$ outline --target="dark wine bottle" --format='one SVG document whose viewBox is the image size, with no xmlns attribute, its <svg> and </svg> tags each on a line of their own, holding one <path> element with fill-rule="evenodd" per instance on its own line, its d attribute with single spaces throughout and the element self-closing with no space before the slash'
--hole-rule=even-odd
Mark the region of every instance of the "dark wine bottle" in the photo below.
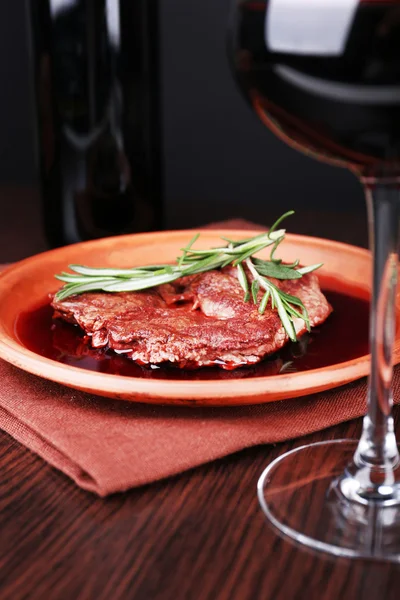
<svg viewBox="0 0 400 600">
<path fill-rule="evenodd" d="M 30 0 L 29 7 L 34 92 L 37 120 L 37 143 L 45 230 L 48 241 L 53 247 L 106 236 L 161 229 L 163 224 L 161 131 L 160 112 L 160 64 L 158 46 L 158 0 Z"/>
</svg>

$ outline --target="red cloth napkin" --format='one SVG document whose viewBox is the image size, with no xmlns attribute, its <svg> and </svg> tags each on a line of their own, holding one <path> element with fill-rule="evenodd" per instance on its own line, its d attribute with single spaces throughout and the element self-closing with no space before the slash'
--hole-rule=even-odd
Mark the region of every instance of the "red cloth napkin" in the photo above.
<svg viewBox="0 0 400 600">
<path fill-rule="evenodd" d="M 302 398 L 249 407 L 195 408 L 142 405 L 92 396 L 40 379 L 0 360 L 0 427 L 51 464 L 69 476 L 80 486 L 101 496 L 158 480 L 253 445 L 277 442 L 305 435 L 362 415 L 366 408 L 366 384 L 363 380 L 335 390 Z M 396 370 L 394 381 L 394 393 L 397 398 L 400 392 L 400 370 Z"/>
</svg>

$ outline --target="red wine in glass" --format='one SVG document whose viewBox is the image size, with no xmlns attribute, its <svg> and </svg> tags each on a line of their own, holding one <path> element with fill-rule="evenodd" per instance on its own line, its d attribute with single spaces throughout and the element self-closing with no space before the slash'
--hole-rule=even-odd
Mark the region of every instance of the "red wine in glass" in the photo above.
<svg viewBox="0 0 400 600">
<path fill-rule="evenodd" d="M 289 144 L 317 157 L 362 171 L 380 169 L 400 156 L 400 2 L 377 0 L 339 2 L 335 0 L 273 0 L 269 2 L 249 0 L 237 3 L 232 28 L 232 59 L 237 80 L 243 92 L 262 121 Z M 340 14 L 348 4 L 344 19 Z"/>
<path fill-rule="evenodd" d="M 392 350 L 395 327 L 395 300 L 397 283 L 400 207 L 400 0 L 234 0 L 232 7 L 229 32 L 229 53 L 234 74 L 241 90 L 260 120 L 289 145 L 321 160 L 348 168 L 358 176 L 366 191 L 373 259 L 373 277 L 370 328 L 371 370 L 369 379 L 368 406 L 360 441 L 338 440 L 305 446 L 281 456 L 264 470 L 258 485 L 259 501 L 268 518 L 280 531 L 300 543 L 341 556 L 385 559 L 400 562 L 400 462 L 392 415 Z M 311 512 L 319 515 L 319 520 L 306 518 Z"/>
</svg>

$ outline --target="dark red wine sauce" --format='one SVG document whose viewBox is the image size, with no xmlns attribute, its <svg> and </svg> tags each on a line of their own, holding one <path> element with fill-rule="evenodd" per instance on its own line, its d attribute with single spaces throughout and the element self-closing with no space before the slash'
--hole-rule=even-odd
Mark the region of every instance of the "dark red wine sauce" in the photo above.
<svg viewBox="0 0 400 600">
<path fill-rule="evenodd" d="M 78 327 L 53 318 L 53 311 L 48 303 L 44 304 L 20 315 L 16 322 L 15 329 L 19 341 L 28 349 L 40 355 L 64 364 L 104 373 L 145 378 L 187 380 L 232 379 L 255 377 L 297 372 L 324 367 L 360 357 L 368 353 L 368 326 L 369 304 L 368 299 L 359 292 L 357 296 L 333 291 L 324 292 L 335 310 L 323 325 L 302 337 L 299 342 L 289 344 L 280 352 L 254 366 L 228 371 L 216 367 L 193 370 L 185 370 L 170 366 L 155 368 L 139 366 L 130 360 L 109 350 L 94 350 L 85 343 L 83 334 Z"/>
</svg>

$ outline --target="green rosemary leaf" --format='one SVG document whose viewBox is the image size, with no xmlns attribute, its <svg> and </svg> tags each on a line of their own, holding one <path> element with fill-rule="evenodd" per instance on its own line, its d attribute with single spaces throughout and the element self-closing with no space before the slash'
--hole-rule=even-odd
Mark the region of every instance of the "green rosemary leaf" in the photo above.
<svg viewBox="0 0 400 600">
<path fill-rule="evenodd" d="M 287 313 L 294 317 L 302 319 L 303 319 L 304 314 L 300 313 L 289 304 L 286 301 L 282 300 L 284 306 Z"/>
<path fill-rule="evenodd" d="M 237 259 L 234 260 L 233 265 L 233 266 L 237 266 L 240 263 L 244 261 L 248 258 L 254 254 L 254 248 L 249 248 L 248 250 L 239 255 Z"/>
<path fill-rule="evenodd" d="M 288 264 L 285 264 L 286 267 L 293 269 L 297 267 L 300 263 L 300 261 L 301 260 L 297 259 L 292 263 Z"/>
<path fill-rule="evenodd" d="M 260 303 L 259 308 L 258 310 L 259 314 L 264 314 L 265 311 L 271 294 L 270 291 L 266 291 Z"/>
<path fill-rule="evenodd" d="M 276 308 L 276 303 L 275 294 L 271 293 L 271 302 L 271 306 L 273 310 Z M 272 289 L 271 287 L 271 292 L 272 292 L 273 287 Z"/>
<path fill-rule="evenodd" d="M 220 267 L 221 263 L 226 260 L 225 255 L 222 262 L 221 257 L 210 256 L 200 260 L 196 263 L 198 264 L 190 265 L 190 270 L 185 274 L 196 274 L 207 271 L 215 269 Z"/>
<path fill-rule="evenodd" d="M 279 218 L 276 220 L 274 224 L 270 227 L 269 231 L 269 235 L 275 231 L 282 221 L 286 219 L 286 218 L 295 214 L 295 211 L 292 210 L 285 213 Z"/>
<path fill-rule="evenodd" d="M 234 245 L 236 242 L 224 236 L 221 236 L 221 239 L 225 241 L 229 244 L 230 244 Z"/>
<path fill-rule="evenodd" d="M 274 256 L 275 253 L 279 245 L 280 245 L 284 238 L 284 236 L 283 236 L 279 238 L 278 238 L 274 244 L 271 251 L 270 256 L 270 261 L 275 263 L 279 264 L 283 261 L 280 259 L 275 259 Z"/>
<path fill-rule="evenodd" d="M 130 292 L 143 290 L 167 283 L 170 283 L 181 277 L 180 273 L 172 274 L 166 274 L 155 276 L 152 278 L 126 280 L 124 281 L 107 282 L 102 287 L 103 290 L 109 292 Z"/>
<path fill-rule="evenodd" d="M 301 307 L 304 308 L 304 304 L 303 303 L 298 297 L 291 295 L 287 293 L 282 290 L 280 290 L 280 294 L 282 297 L 284 299 L 290 303 Z"/>
<path fill-rule="evenodd" d="M 65 274 L 64 273 L 59 275 L 55 275 L 55 278 L 61 281 L 72 284 L 78 284 L 85 283 L 89 280 L 84 276 Z M 114 281 L 116 279 L 112 277 L 91 277 L 91 281 L 99 283 L 110 281 Z"/>
<path fill-rule="evenodd" d="M 235 242 L 231 242 L 235 247 L 233 249 L 226 249 L 226 251 L 238 256 L 245 252 L 251 248 L 253 248 L 253 254 L 260 251 L 265 248 L 274 244 L 277 238 L 285 235 L 285 230 L 279 230 L 270 234 L 269 232 L 260 234 L 244 242 L 235 245 Z"/>
<path fill-rule="evenodd" d="M 273 296 L 275 300 L 276 306 L 283 326 L 291 341 L 296 342 L 297 338 L 296 332 L 293 323 L 293 321 L 287 312 L 280 297 L 278 293 L 274 289 Z"/>
<path fill-rule="evenodd" d="M 262 261 L 262 263 L 256 263 L 256 268 L 259 274 L 264 276 L 281 280 L 295 279 L 299 279 L 303 276 L 299 272 L 284 265 L 275 264 L 267 261 Z"/>
<path fill-rule="evenodd" d="M 229 266 L 231 263 L 232 265 L 232 258 L 231 256 L 229 257 L 223 262 L 221 264 L 220 268 L 223 268 Z"/>
<path fill-rule="evenodd" d="M 249 295 L 249 286 L 246 274 L 242 264 L 238 264 L 237 266 L 238 278 L 240 284 L 245 293 L 245 297 Z"/>
<path fill-rule="evenodd" d="M 90 291 L 95 291 L 104 289 L 102 284 L 97 281 L 93 282 L 92 281 L 88 282 L 74 285 L 64 286 L 56 295 L 56 299 L 60 301 L 63 300 L 72 295 L 81 294 Z"/>
<path fill-rule="evenodd" d="M 320 263 L 305 267 L 303 267 L 299 268 L 301 269 L 297 269 L 297 272 L 301 274 L 302 275 L 306 275 L 304 274 L 310 273 L 322 267 L 323 265 L 323 263 Z"/>
<path fill-rule="evenodd" d="M 249 238 L 243 239 L 239 241 L 232 240 L 226 237 L 222 236 L 221 235 L 221 239 L 225 241 L 234 247 L 243 243 L 245 243 L 253 239 L 255 238 Z"/>
<path fill-rule="evenodd" d="M 187 246 L 186 247 L 182 249 L 183 253 L 178 262 L 178 267 L 182 266 L 183 263 L 189 250 L 190 250 L 194 243 L 196 242 L 200 235 L 200 233 L 197 233 L 191 240 Z"/>
<path fill-rule="evenodd" d="M 258 292 L 259 292 L 260 286 L 258 279 L 254 279 L 251 286 L 251 290 L 253 301 L 253 302 L 256 306 L 257 302 Z"/>
<path fill-rule="evenodd" d="M 127 278 L 138 275 L 142 276 L 147 273 L 150 274 L 154 271 L 156 271 L 164 268 L 168 265 L 152 265 L 145 267 L 137 267 L 130 269 L 99 268 L 91 268 L 79 265 L 69 265 L 69 268 L 76 273 L 90 277 L 102 276 L 125 277 Z"/>
</svg>

